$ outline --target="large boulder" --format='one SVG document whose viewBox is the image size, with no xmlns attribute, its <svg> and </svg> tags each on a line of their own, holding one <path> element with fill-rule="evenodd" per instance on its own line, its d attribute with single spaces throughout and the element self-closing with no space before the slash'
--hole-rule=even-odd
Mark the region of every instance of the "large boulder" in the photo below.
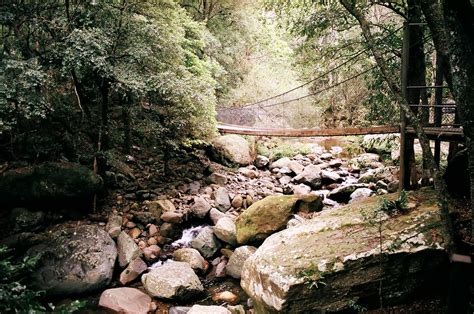
<svg viewBox="0 0 474 314">
<path fill-rule="evenodd" d="M 221 245 L 220 243 L 214 234 L 212 227 L 204 227 L 199 233 L 191 242 L 191 247 L 199 251 L 205 258 L 210 258 L 220 249 Z"/>
<path fill-rule="evenodd" d="M 294 181 L 298 183 L 303 183 L 313 188 L 314 189 L 318 189 L 321 187 L 322 181 L 321 168 L 315 165 L 310 165 L 306 166 L 302 172 L 295 177 L 294 176 Z"/>
<path fill-rule="evenodd" d="M 409 195 L 409 202 L 418 203 L 417 208 L 405 215 L 391 217 L 376 214 L 380 207 L 380 197 L 369 198 L 334 210 L 323 211 L 310 221 L 280 232 L 269 237 L 245 263 L 242 272 L 241 286 L 253 300 L 258 312 L 272 313 L 333 312 L 344 310 L 355 304 L 366 307 L 373 305 L 378 306 L 380 280 L 382 280 L 382 295 L 385 305 L 401 302 L 421 291 L 435 292 L 435 287 L 442 288 L 446 278 L 448 257 L 446 246 L 450 240 L 439 212 L 434 190 L 425 189 Z M 381 247 L 377 221 L 369 217 L 382 217 Z M 389 199 L 394 200 L 397 195 L 389 195 Z"/>
<path fill-rule="evenodd" d="M 62 162 L 57 164 L 52 162 L 40 165 L 15 169 L 4 172 L 0 177 L 0 202 L 3 208 L 10 208 L 23 206 L 36 209 L 90 209 L 92 202 L 93 195 L 102 188 L 103 182 L 100 176 L 95 174 L 88 168 L 79 164 Z"/>
<path fill-rule="evenodd" d="M 236 229 L 235 222 L 229 217 L 224 217 L 220 219 L 219 219 L 213 229 L 215 236 L 222 241 L 227 243 L 231 245 L 235 245 L 236 243 Z"/>
<path fill-rule="evenodd" d="M 217 161 L 227 163 L 242 165 L 247 165 L 252 164 L 253 160 L 249 144 L 244 138 L 238 135 L 231 134 L 227 135 L 223 135 L 213 140 L 213 156 Z"/>
<path fill-rule="evenodd" d="M 241 278 L 241 274 L 242 268 L 245 262 L 256 250 L 256 248 L 252 246 L 243 246 L 236 248 L 230 257 L 227 265 L 226 266 L 226 274 L 234 278 L 239 279 Z"/>
<path fill-rule="evenodd" d="M 179 301 L 188 300 L 198 295 L 204 291 L 204 289 L 199 279 L 189 264 L 185 262 L 167 261 L 164 265 L 154 268 L 149 273 L 142 275 L 142 282 L 149 295 L 160 298 Z"/>
<path fill-rule="evenodd" d="M 263 240 L 273 233 L 284 228 L 289 220 L 291 215 L 301 209 L 308 211 L 316 211 L 322 209 L 322 200 L 319 195 L 309 194 L 307 195 L 279 195 L 269 196 L 253 204 L 239 216 L 236 222 L 236 235 L 238 244 L 245 244 L 250 242 Z"/>
<path fill-rule="evenodd" d="M 99 302 L 99 307 L 100 307 L 111 313 L 126 313 L 145 314 L 149 312 L 151 308 L 151 297 L 139 290 L 134 288 L 122 287 L 120 288 L 115 288 L 106 290 L 101 294 Z"/>
<path fill-rule="evenodd" d="M 52 233 L 46 241 L 38 245 L 31 248 L 26 254 L 30 256 L 40 255 L 39 268 L 35 270 L 33 277 L 36 285 L 47 292 L 48 295 L 63 295 L 78 294 L 93 291 L 107 287 L 112 278 L 117 252 L 114 241 L 110 237 L 107 232 L 93 225 L 83 225 L 74 227 L 64 227 L 56 232 Z"/>
</svg>

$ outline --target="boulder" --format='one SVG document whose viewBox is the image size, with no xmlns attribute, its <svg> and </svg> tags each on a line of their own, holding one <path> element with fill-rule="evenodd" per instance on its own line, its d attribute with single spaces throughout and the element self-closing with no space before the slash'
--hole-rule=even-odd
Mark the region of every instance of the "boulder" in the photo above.
<svg viewBox="0 0 474 314">
<path fill-rule="evenodd" d="M 303 171 L 305 167 L 296 161 L 293 160 L 289 162 L 287 166 L 295 175 L 299 175 Z"/>
<path fill-rule="evenodd" d="M 0 175 L 0 203 L 3 208 L 26 207 L 32 209 L 59 209 L 64 210 L 71 209 L 90 210 L 93 196 L 103 188 L 103 182 L 101 177 L 88 168 L 78 164 L 66 162 L 56 163 L 51 162 L 40 165 L 9 170 Z"/>
<path fill-rule="evenodd" d="M 168 261 L 160 267 L 152 268 L 150 272 L 142 276 L 142 283 L 149 295 L 164 299 L 179 301 L 184 301 L 194 297 L 202 293 L 204 289 L 199 279 L 189 264 L 184 262 Z"/>
<path fill-rule="evenodd" d="M 227 162 L 232 164 L 236 164 L 245 166 L 251 164 L 253 160 L 249 144 L 244 138 L 238 135 L 231 134 L 229 135 L 224 135 L 217 138 L 213 141 L 213 151 L 212 149 L 214 159 L 219 162 Z"/>
<path fill-rule="evenodd" d="M 372 197 L 340 208 L 322 212 L 309 222 L 282 231 L 269 237 L 245 263 L 242 272 L 241 286 L 253 300 L 257 312 L 274 313 L 302 313 L 335 312 L 347 310 L 356 302 L 362 306 L 378 305 L 380 281 L 383 277 L 382 296 L 386 305 L 402 302 L 422 291 L 429 291 L 433 296 L 437 287 L 442 291 L 448 275 L 448 256 L 446 246 L 449 241 L 449 236 L 439 212 L 436 194 L 433 190 L 426 189 L 409 194 L 409 202 L 418 202 L 418 207 L 405 215 L 399 215 L 391 218 L 384 214 L 382 224 L 389 227 L 383 228 L 381 248 L 378 225 L 367 217 L 377 217 L 376 211 L 380 208 L 380 197 Z M 383 196 L 394 200 L 396 195 Z M 383 258 L 379 255 L 383 249 Z"/>
<path fill-rule="evenodd" d="M 160 200 L 156 201 L 157 206 L 161 209 L 160 213 L 169 212 L 174 212 L 176 211 L 176 207 L 174 205 L 170 200 L 164 199 L 162 200 Z"/>
<path fill-rule="evenodd" d="M 321 172 L 321 168 L 315 165 L 310 165 L 306 166 L 302 172 L 294 178 L 294 181 L 298 183 L 303 183 L 307 185 L 308 185 L 314 189 L 319 189 L 321 186 L 322 181 Z"/>
<path fill-rule="evenodd" d="M 292 187 L 292 190 L 293 194 L 298 195 L 304 195 L 309 194 L 312 190 L 310 189 L 312 188 L 307 185 L 303 184 L 299 184 Z"/>
<path fill-rule="evenodd" d="M 73 227 L 63 227 L 48 236 L 46 241 L 28 250 L 27 255 L 32 256 L 40 255 L 39 266 L 33 273 L 34 283 L 49 295 L 63 295 L 78 294 L 93 291 L 107 287 L 112 278 L 117 252 L 114 242 L 106 231 L 92 225 L 81 225 Z"/>
<path fill-rule="evenodd" d="M 369 186 L 366 184 L 358 183 L 360 184 L 351 184 L 343 185 L 334 189 L 327 194 L 327 197 L 335 201 L 347 203 L 350 199 L 350 195 L 356 190 L 360 188 L 366 188 Z"/>
<path fill-rule="evenodd" d="M 32 211 L 25 208 L 14 208 L 10 214 L 9 220 L 14 232 L 26 231 L 30 232 L 40 230 L 45 220 L 45 213 L 41 211 Z"/>
<path fill-rule="evenodd" d="M 319 195 L 281 195 L 269 196 L 253 204 L 238 217 L 236 223 L 237 243 L 244 244 L 254 241 L 261 241 L 271 234 L 284 228 L 292 214 L 302 208 L 310 209 L 312 211 L 320 210 L 322 207 L 322 200 Z"/>
<path fill-rule="evenodd" d="M 234 222 L 231 218 L 227 217 L 226 217 L 219 219 L 213 229 L 216 237 L 224 242 L 229 243 L 227 244 L 235 245 L 236 243 L 236 226 Z"/>
<path fill-rule="evenodd" d="M 151 308 L 151 297 L 139 290 L 134 288 L 122 287 L 120 288 L 115 288 L 106 290 L 101 294 L 99 302 L 99 306 L 109 312 L 114 313 L 124 313 L 145 314 L 149 312 Z"/>
<path fill-rule="evenodd" d="M 370 153 L 366 153 L 359 155 L 348 162 L 351 164 L 359 165 L 357 166 L 361 167 L 366 167 L 370 165 L 371 163 L 380 161 L 380 157 L 378 154 Z"/>
<path fill-rule="evenodd" d="M 230 257 L 228 263 L 226 267 L 226 271 L 227 275 L 237 279 L 241 279 L 241 273 L 243 266 L 245 262 L 256 250 L 256 248 L 252 246 L 242 246 L 235 249 L 234 253 Z"/>
<path fill-rule="evenodd" d="M 165 211 L 160 217 L 161 220 L 168 223 L 177 224 L 181 223 L 183 220 L 183 214 L 179 212 L 175 211 L 174 212 L 170 211 Z"/>
<path fill-rule="evenodd" d="M 266 157 L 261 155 L 257 155 L 254 163 L 257 168 L 262 168 L 266 167 L 269 163 L 269 158 Z"/>
<path fill-rule="evenodd" d="M 399 171 L 398 167 L 382 167 L 380 168 L 374 169 L 370 169 L 363 173 L 359 178 L 358 182 L 361 183 L 375 183 L 379 181 L 390 182 L 396 180 Z"/>
<path fill-rule="evenodd" d="M 209 306 L 197 305 L 193 305 L 189 311 L 188 310 L 187 314 L 231 314 L 231 312 L 224 307 L 222 306 L 217 306 L 213 305 Z"/>
<path fill-rule="evenodd" d="M 258 171 L 247 168 L 240 168 L 239 171 L 241 174 L 248 178 L 253 179 L 257 178 L 259 175 Z"/>
<path fill-rule="evenodd" d="M 270 169 L 271 170 L 277 168 L 279 169 L 284 168 L 288 168 L 288 164 L 291 162 L 290 158 L 287 157 L 283 157 L 271 163 L 269 167 Z"/>
<path fill-rule="evenodd" d="M 212 173 L 208 178 L 209 182 L 215 184 L 222 186 L 223 186 L 226 184 L 228 179 L 227 178 L 224 174 L 214 173 Z"/>
<path fill-rule="evenodd" d="M 322 169 L 321 174 L 322 180 L 326 183 L 338 183 L 342 181 L 342 179 L 339 174 L 333 171 L 323 170 Z"/>
<path fill-rule="evenodd" d="M 147 270 L 147 266 L 145 262 L 140 258 L 139 257 L 130 262 L 129 264 L 125 270 L 120 274 L 120 276 L 119 280 L 122 285 L 126 285 L 127 283 L 131 282 L 137 278 L 140 275 Z"/>
<path fill-rule="evenodd" d="M 195 217 L 202 219 L 206 217 L 211 208 L 211 205 L 202 197 L 195 197 L 194 199 L 194 203 L 191 208 L 191 212 L 193 213 Z"/>
<path fill-rule="evenodd" d="M 121 267 L 125 267 L 133 260 L 141 256 L 142 252 L 138 246 L 133 239 L 133 238 L 123 231 L 119 235 L 117 241 L 117 247 L 119 264 Z"/>
<path fill-rule="evenodd" d="M 213 193 L 213 197 L 215 201 L 215 207 L 221 211 L 224 212 L 231 208 L 231 203 L 229 195 L 227 191 L 224 187 L 220 187 Z"/>
<path fill-rule="evenodd" d="M 243 195 L 237 194 L 233 199 L 231 203 L 231 206 L 234 208 L 238 208 L 242 207 L 244 203 L 244 200 L 242 196 Z"/>
<path fill-rule="evenodd" d="M 191 269 L 205 271 L 207 268 L 207 263 L 206 261 L 196 249 L 190 248 L 183 248 L 176 250 L 173 254 L 173 256 L 174 260 L 188 263 L 193 268 Z"/>
<path fill-rule="evenodd" d="M 355 201 L 369 197 L 373 194 L 374 194 L 374 191 L 368 188 L 357 188 L 350 196 L 350 200 L 349 202 L 351 203 Z"/>
<path fill-rule="evenodd" d="M 191 242 L 191 246 L 196 249 L 206 258 L 210 258 L 220 249 L 221 245 L 214 234 L 212 227 L 204 227 L 199 233 Z"/>
<path fill-rule="evenodd" d="M 210 218 L 214 225 L 218 222 L 218 220 L 224 217 L 227 217 L 227 215 L 215 208 L 212 208 L 209 213 Z"/>
<path fill-rule="evenodd" d="M 361 144 L 365 151 L 369 153 L 384 154 L 390 154 L 394 149 L 398 148 L 400 135 L 393 133 L 391 134 L 365 135 Z"/>
</svg>

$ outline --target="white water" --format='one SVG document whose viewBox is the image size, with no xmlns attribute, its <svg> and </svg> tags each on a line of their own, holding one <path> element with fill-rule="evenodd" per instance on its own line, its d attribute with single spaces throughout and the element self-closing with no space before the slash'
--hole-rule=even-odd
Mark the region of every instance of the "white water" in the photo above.
<svg viewBox="0 0 474 314">
<path fill-rule="evenodd" d="M 191 246 L 191 242 L 199 233 L 202 229 L 206 227 L 207 226 L 195 226 L 197 227 L 192 227 L 184 230 L 181 238 L 175 241 L 170 245 L 175 248 L 184 247 L 189 247 Z"/>
</svg>

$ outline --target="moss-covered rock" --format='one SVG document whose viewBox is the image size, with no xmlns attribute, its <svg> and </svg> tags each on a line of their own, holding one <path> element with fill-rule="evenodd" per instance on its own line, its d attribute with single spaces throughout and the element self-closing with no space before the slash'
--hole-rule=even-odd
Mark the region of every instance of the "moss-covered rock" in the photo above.
<svg viewBox="0 0 474 314">
<path fill-rule="evenodd" d="M 249 143 L 242 137 L 238 135 L 230 134 L 228 135 L 220 136 L 213 141 L 212 157 L 217 161 L 225 164 L 238 165 L 245 166 L 253 163 L 253 159 L 252 154 Z"/>
<path fill-rule="evenodd" d="M 322 209 L 322 201 L 320 195 L 309 194 L 307 195 L 279 195 L 269 196 L 253 204 L 239 216 L 236 222 L 236 234 L 238 244 L 245 244 L 250 242 L 263 240 L 273 233 L 284 228 L 292 214 L 299 210 L 307 211 L 317 211 Z"/>
<path fill-rule="evenodd" d="M 241 283 L 242 287 L 253 300 L 258 313 L 291 313 L 335 311 L 346 309 L 355 303 L 361 306 L 378 305 L 380 280 L 382 280 L 382 296 L 386 305 L 404 301 L 420 289 L 434 292 L 436 287 L 441 289 L 446 278 L 447 253 L 445 248 L 449 238 L 440 215 L 434 190 L 423 190 L 409 195 L 409 202 L 417 206 L 407 214 L 390 218 L 383 213 L 382 220 L 381 248 L 378 219 L 373 218 L 380 207 L 380 197 L 369 198 L 334 210 L 324 211 L 309 222 L 290 228 L 270 236 L 244 264 Z"/>
<path fill-rule="evenodd" d="M 64 208 L 78 208 L 85 207 L 92 204 L 92 196 L 101 189 L 103 185 L 101 177 L 95 174 L 88 168 L 79 164 L 62 162 L 57 164 L 52 162 L 36 166 L 20 168 L 5 172 L 0 178 L 0 202 L 4 208 L 22 207 L 20 206 L 36 209 L 50 209 L 55 207 Z"/>
</svg>

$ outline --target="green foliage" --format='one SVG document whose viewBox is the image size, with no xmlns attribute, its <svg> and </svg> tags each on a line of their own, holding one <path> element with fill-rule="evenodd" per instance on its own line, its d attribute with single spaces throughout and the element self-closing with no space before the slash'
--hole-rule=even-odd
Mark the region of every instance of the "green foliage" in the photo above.
<svg viewBox="0 0 474 314">
<path fill-rule="evenodd" d="M 380 204 L 381 208 L 382 211 L 388 214 L 405 213 L 407 212 L 408 206 L 408 196 L 406 191 L 402 190 L 397 200 L 393 201 L 388 200 L 385 198 L 382 199 Z"/>
<path fill-rule="evenodd" d="M 324 279 L 324 273 L 320 271 L 319 270 L 317 266 L 312 261 L 310 265 L 307 269 L 305 269 L 300 271 L 297 275 L 298 277 L 302 279 L 309 289 L 317 289 L 321 286 L 325 286 L 327 284 L 323 281 Z"/>
<path fill-rule="evenodd" d="M 268 142 L 257 142 L 257 154 L 262 155 L 274 160 L 285 157 L 292 157 L 299 154 L 306 155 L 312 152 L 311 147 L 303 143 L 295 142 L 282 141 L 275 139 Z"/>
</svg>

